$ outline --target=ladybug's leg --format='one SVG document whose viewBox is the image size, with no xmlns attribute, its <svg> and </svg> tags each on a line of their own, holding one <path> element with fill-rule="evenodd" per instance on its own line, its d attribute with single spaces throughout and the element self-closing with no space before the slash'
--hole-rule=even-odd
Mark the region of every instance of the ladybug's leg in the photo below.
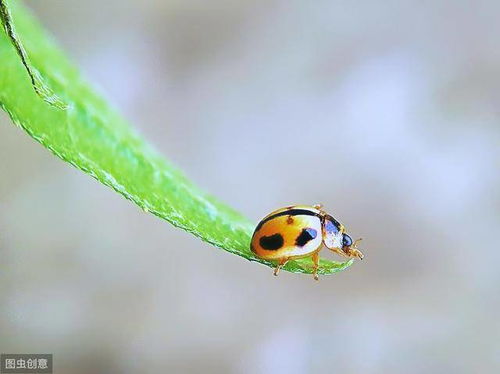
<svg viewBox="0 0 500 374">
<path fill-rule="evenodd" d="M 332 251 L 339 255 L 341 255 L 341 256 L 350 258 L 352 256 L 350 256 L 346 253 L 340 248 L 328 248 Z"/>
<path fill-rule="evenodd" d="M 365 256 L 354 246 L 356 245 L 353 245 L 349 247 L 346 247 L 346 251 L 340 248 L 329 248 L 329 249 L 338 254 L 344 257 L 351 258 L 358 258 L 362 260 Z M 359 239 L 354 242 L 356 243 L 358 242 L 362 239 Z"/>
<path fill-rule="evenodd" d="M 311 257 L 314 264 L 313 271 L 313 275 L 314 279 L 318 281 L 319 279 L 317 272 L 319 265 L 319 251 L 317 251 Z"/>
<path fill-rule="evenodd" d="M 285 258 L 280 259 L 277 266 L 274 270 L 273 274 L 276 276 L 278 275 L 281 268 L 287 263 L 289 259 L 288 257 L 283 257 Z"/>
</svg>

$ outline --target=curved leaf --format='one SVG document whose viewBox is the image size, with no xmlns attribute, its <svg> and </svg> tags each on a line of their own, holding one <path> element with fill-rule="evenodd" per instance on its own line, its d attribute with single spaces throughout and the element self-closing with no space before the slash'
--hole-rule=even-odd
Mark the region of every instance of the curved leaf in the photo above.
<svg viewBox="0 0 500 374">
<path fill-rule="evenodd" d="M 272 263 L 256 258 L 248 248 L 254 224 L 240 214 L 199 189 L 141 138 L 131 127 L 102 97 L 97 94 L 23 6 L 13 2 L 12 13 L 18 34 L 29 54 L 28 64 L 32 64 L 32 70 L 40 73 L 49 90 L 68 105 L 65 111 L 47 104 L 34 92 L 31 80 L 11 40 L 6 33 L 0 33 L 0 105 L 10 116 L 14 123 L 23 129 L 32 137 L 57 156 L 110 187 L 142 208 L 218 247 L 252 261 L 274 266 Z M 284 270 L 306 273 L 312 272 L 312 263 L 309 258 L 289 262 Z M 319 274 L 329 274 L 345 269 L 353 262 L 339 263 L 322 260 Z"/>
</svg>

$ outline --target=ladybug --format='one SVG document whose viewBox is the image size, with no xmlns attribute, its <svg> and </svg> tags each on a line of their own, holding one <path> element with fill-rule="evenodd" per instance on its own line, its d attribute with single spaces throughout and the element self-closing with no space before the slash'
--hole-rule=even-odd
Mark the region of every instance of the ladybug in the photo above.
<svg viewBox="0 0 500 374">
<path fill-rule="evenodd" d="M 314 264 L 314 269 L 313 273 L 314 279 L 318 280 L 319 253 L 323 245 L 334 252 L 346 257 L 363 259 L 363 254 L 355 247 L 361 239 L 354 241 L 346 232 L 345 227 L 334 218 L 323 210 L 321 205 L 308 206 L 296 205 L 276 210 L 269 214 L 260 221 L 254 231 L 251 242 L 251 250 L 257 257 L 267 260 L 276 261 L 277 265 L 274 271 L 274 275 L 278 275 L 279 271 L 289 260 L 298 258 L 311 257 Z"/>
</svg>

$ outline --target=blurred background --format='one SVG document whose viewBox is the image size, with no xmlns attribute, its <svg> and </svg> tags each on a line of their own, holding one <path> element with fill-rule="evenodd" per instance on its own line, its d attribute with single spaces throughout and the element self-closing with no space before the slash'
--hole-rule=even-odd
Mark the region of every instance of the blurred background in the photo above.
<svg viewBox="0 0 500 374">
<path fill-rule="evenodd" d="M 53 353 L 56 373 L 498 373 L 500 369 L 500 258 L 499 233 L 500 93 L 499 2 L 336 1 L 124 0 L 99 1 L 34 0 L 26 2 L 67 52 L 98 87 L 164 155 L 186 172 L 197 184 L 256 221 L 281 205 L 320 203 L 347 226 L 353 237 L 364 237 L 362 245 L 366 258 L 346 271 L 314 282 L 313 277 L 286 273 L 274 278 L 271 269 L 218 250 L 157 218 L 144 213 L 117 194 L 53 156 L 0 114 L 0 351 L 6 353 Z"/>
</svg>

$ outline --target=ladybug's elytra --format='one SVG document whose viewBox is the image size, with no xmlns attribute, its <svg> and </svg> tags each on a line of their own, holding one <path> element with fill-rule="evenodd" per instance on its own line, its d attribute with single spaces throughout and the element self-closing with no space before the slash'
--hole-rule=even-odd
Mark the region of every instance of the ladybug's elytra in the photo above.
<svg viewBox="0 0 500 374">
<path fill-rule="evenodd" d="M 307 206 L 297 205 L 279 209 L 269 214 L 260 221 L 255 230 L 251 242 L 251 250 L 257 256 L 263 259 L 277 261 L 277 266 L 274 271 L 274 275 L 278 275 L 279 271 L 289 260 L 298 258 L 311 257 L 314 264 L 314 269 L 313 273 L 314 279 L 318 280 L 317 270 L 319 265 L 319 253 L 323 245 L 334 252 L 346 257 L 363 259 L 363 254 L 355 247 L 361 239 L 354 241 L 345 231 L 345 227 L 330 215 L 323 211 L 321 205 Z"/>
</svg>

